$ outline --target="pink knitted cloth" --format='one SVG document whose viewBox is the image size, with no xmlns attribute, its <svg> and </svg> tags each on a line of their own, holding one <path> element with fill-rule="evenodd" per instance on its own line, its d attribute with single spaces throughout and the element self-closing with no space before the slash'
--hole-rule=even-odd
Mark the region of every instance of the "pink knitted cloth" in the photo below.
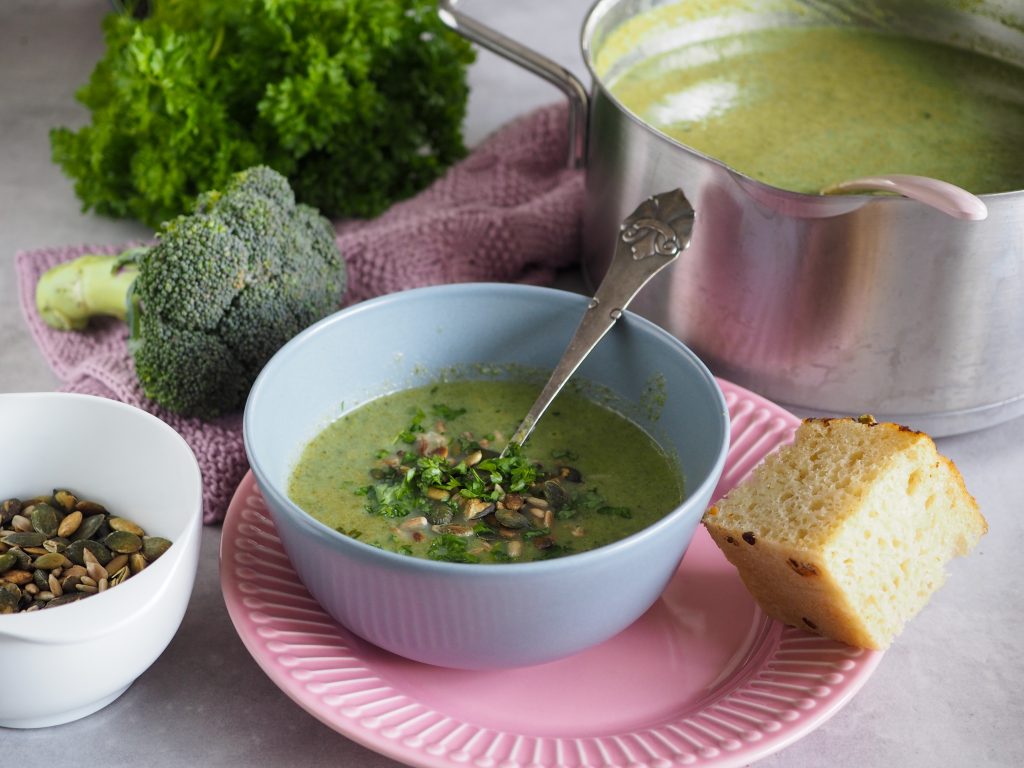
<svg viewBox="0 0 1024 768">
<path fill-rule="evenodd" d="M 442 178 L 415 197 L 397 204 L 375 220 L 340 222 L 337 243 L 348 264 L 349 288 L 342 304 L 349 304 L 383 294 L 431 284 L 483 281 L 550 283 L 558 269 L 572 264 L 578 258 L 582 176 L 565 168 L 567 115 L 563 105 L 540 109 L 499 130 Z M 95 320 L 87 332 L 57 332 L 41 322 L 34 308 L 35 284 L 44 270 L 88 252 L 120 252 L 127 244 L 117 246 L 52 248 L 19 252 L 16 258 L 21 304 L 28 326 L 45 359 L 63 383 L 61 390 L 98 395 L 126 402 L 155 414 L 178 431 L 196 454 L 204 478 L 204 522 L 221 522 L 234 491 L 248 469 L 241 436 L 241 413 L 209 422 L 177 416 L 147 400 L 139 387 L 126 345 L 126 326 L 112 319 Z"/>
</svg>

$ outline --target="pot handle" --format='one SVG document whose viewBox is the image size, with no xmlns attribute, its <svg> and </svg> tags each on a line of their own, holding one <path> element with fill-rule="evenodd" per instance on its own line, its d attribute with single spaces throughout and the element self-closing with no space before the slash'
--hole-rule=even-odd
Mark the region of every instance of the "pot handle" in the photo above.
<svg viewBox="0 0 1024 768">
<path fill-rule="evenodd" d="M 569 101 L 568 136 L 568 167 L 579 168 L 584 167 L 586 154 L 586 128 L 589 98 L 586 87 L 573 73 L 550 59 L 530 49 L 473 19 L 457 9 L 460 0 L 438 0 L 438 15 L 444 24 L 458 33 L 550 82 L 563 91 Z"/>
<path fill-rule="evenodd" d="M 870 192 L 878 191 L 895 193 L 918 201 L 957 219 L 978 221 L 986 218 L 988 213 L 986 204 L 975 195 L 953 184 L 933 178 L 903 174 L 873 176 L 850 180 L 831 185 L 820 191 L 824 195 L 837 193 L 865 191 Z"/>
</svg>

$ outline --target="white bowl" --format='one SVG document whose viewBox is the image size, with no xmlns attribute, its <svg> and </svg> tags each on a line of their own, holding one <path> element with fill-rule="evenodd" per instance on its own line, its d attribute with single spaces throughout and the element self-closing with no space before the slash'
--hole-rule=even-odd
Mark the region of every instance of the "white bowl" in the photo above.
<svg viewBox="0 0 1024 768">
<path fill-rule="evenodd" d="M 3 661 L 3 686 L 9 695 L 0 696 L 0 726 L 19 728 L 43 727 L 67 722 L 86 716 L 112 702 L 157 659 L 178 629 L 191 594 L 198 563 L 201 522 L 201 476 L 194 454 L 176 431 L 152 415 L 122 403 L 98 397 L 61 393 L 0 394 L 0 499 L 33 497 L 62 487 L 105 505 L 111 513 L 136 521 L 147 533 L 171 539 L 173 545 L 145 570 L 109 590 L 69 604 L 33 612 L 0 615 L 0 657 Z"/>
</svg>

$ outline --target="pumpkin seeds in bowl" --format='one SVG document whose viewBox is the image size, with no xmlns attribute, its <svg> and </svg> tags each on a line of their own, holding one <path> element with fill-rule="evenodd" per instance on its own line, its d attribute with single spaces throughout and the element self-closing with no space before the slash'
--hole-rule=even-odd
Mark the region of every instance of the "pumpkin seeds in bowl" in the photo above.
<svg viewBox="0 0 1024 768">
<path fill-rule="evenodd" d="M 24 501 L 17 498 L 9 498 L 0 502 L 0 614 L 35 611 L 65 604 L 105 591 L 139 573 L 167 550 L 171 542 L 165 538 L 148 535 L 139 525 L 127 518 L 111 514 L 102 504 L 80 498 L 69 489 L 57 488 L 50 496 L 43 495 Z"/>
</svg>

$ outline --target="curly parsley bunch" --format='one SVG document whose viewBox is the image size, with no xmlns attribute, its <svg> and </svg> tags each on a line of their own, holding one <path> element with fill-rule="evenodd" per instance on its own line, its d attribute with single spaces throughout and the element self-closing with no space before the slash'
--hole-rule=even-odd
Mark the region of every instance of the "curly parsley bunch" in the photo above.
<svg viewBox="0 0 1024 768">
<path fill-rule="evenodd" d="M 236 0 L 219 4 L 195 0 L 153 0 L 144 19 L 113 13 L 104 20 L 106 53 L 76 97 L 91 111 L 92 121 L 80 129 L 57 128 L 51 132 L 53 158 L 73 180 L 84 209 L 119 217 L 134 217 L 152 226 L 188 210 L 198 193 L 223 186 L 232 173 L 257 164 L 265 164 L 287 176 L 299 199 L 331 217 L 376 215 L 394 201 L 422 189 L 465 152 L 461 131 L 467 99 L 466 68 L 474 57 L 468 43 L 442 26 L 432 0 Z"/>
</svg>

